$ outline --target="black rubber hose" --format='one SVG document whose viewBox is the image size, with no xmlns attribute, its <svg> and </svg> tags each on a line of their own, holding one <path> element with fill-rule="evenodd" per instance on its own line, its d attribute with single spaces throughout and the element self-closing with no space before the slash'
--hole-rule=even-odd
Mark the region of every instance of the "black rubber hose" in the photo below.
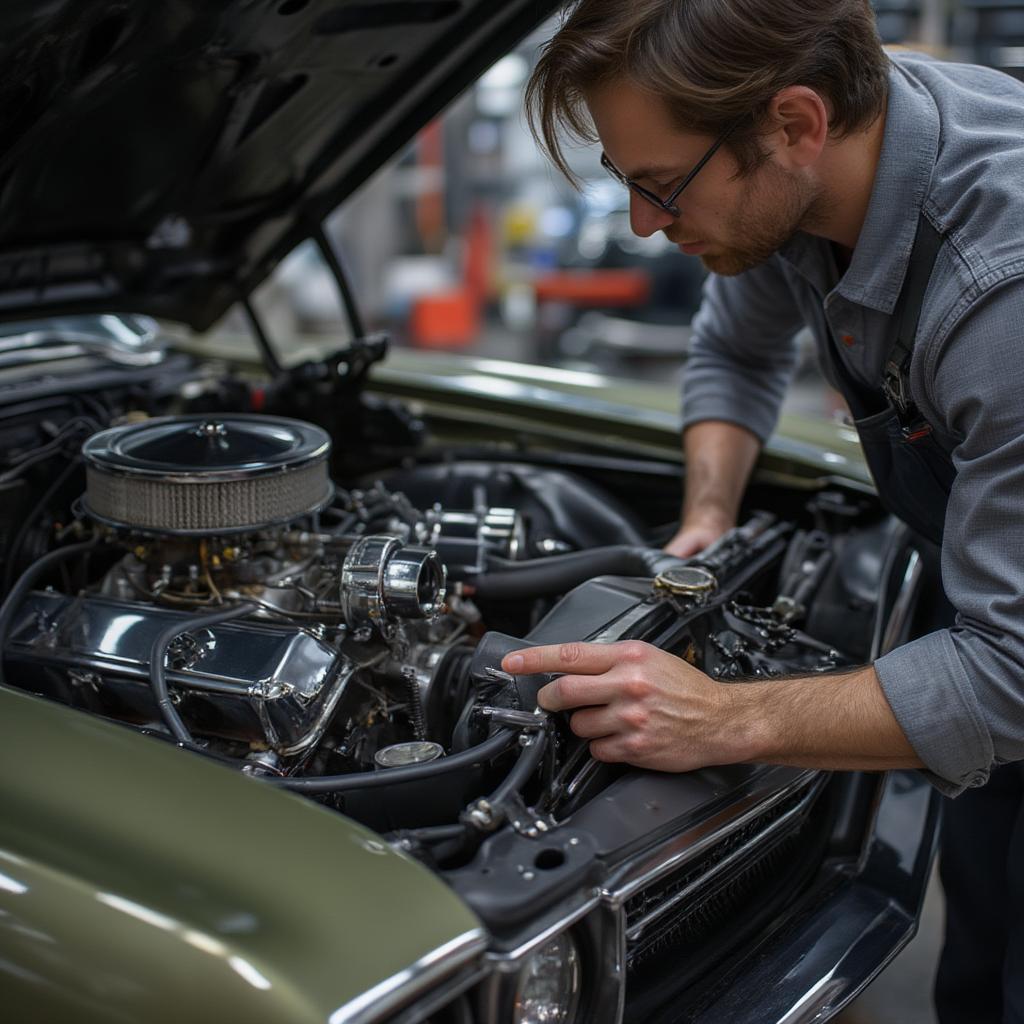
<svg viewBox="0 0 1024 1024">
<path fill-rule="evenodd" d="M 399 831 L 398 836 L 407 836 L 411 839 L 424 843 L 437 843 L 463 839 L 469 834 L 469 827 L 461 824 L 449 824 L 451 825 L 429 826 Z"/>
<path fill-rule="evenodd" d="M 4 585 L 5 589 L 11 578 L 15 564 L 21 552 L 22 546 L 28 534 L 38 519 L 47 508 L 51 500 L 70 478 L 73 473 L 81 464 L 81 457 L 76 457 L 55 477 L 41 497 L 27 514 L 10 545 L 7 554 L 7 563 L 4 575 Z"/>
<path fill-rule="evenodd" d="M 532 741 L 522 751 L 515 764 L 498 787 L 484 799 L 492 807 L 499 808 L 513 793 L 518 794 L 542 761 L 547 744 L 547 732 L 541 731 L 532 737 Z M 461 850 L 465 842 L 471 838 L 479 839 L 479 831 L 465 823 L 417 828 L 400 834 L 429 845 L 449 844 L 452 848 L 450 852 Z"/>
<path fill-rule="evenodd" d="M 194 740 L 171 701 L 166 680 L 165 658 L 170 644 L 178 636 L 191 630 L 205 628 L 249 614 L 256 609 L 256 604 L 244 602 L 215 612 L 174 622 L 161 631 L 153 643 L 150 656 L 150 683 L 161 717 L 177 742 L 192 745 Z"/>
<path fill-rule="evenodd" d="M 310 793 L 333 793 L 376 788 L 433 778 L 485 761 L 489 761 L 503 752 L 514 743 L 519 732 L 515 730 L 500 730 L 483 742 L 466 750 L 423 764 L 334 776 L 291 778 L 264 778 L 267 782 L 295 792 Z"/>
<path fill-rule="evenodd" d="M 501 561 L 497 570 L 479 575 L 470 581 L 474 589 L 473 597 L 483 599 L 512 600 L 563 593 L 596 576 L 607 575 L 652 577 L 667 569 L 689 564 L 658 549 L 624 545 L 597 548 L 558 556 L 519 562 Z"/>
<path fill-rule="evenodd" d="M 524 747 L 515 764 L 495 791 L 484 799 L 492 806 L 499 806 L 512 794 L 520 791 L 541 763 L 547 744 L 547 732 L 539 731 L 532 737 L 532 741 Z"/>
<path fill-rule="evenodd" d="M 61 547 L 48 553 L 39 559 L 22 574 L 8 593 L 0 609 L 0 684 L 3 680 L 3 653 L 11 623 L 17 610 L 32 587 L 54 567 L 74 557 L 91 551 L 99 545 L 97 539 Z"/>
</svg>

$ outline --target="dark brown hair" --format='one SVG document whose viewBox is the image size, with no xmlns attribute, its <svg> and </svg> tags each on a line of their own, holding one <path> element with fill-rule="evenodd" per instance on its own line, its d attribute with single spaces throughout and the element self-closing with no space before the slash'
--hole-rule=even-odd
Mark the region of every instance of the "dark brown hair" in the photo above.
<svg viewBox="0 0 1024 1024">
<path fill-rule="evenodd" d="M 579 0 L 569 8 L 556 35 L 545 46 L 527 87 L 526 102 L 532 133 L 560 171 L 575 183 L 562 149 L 563 134 L 582 143 L 598 141 L 584 101 L 588 90 L 621 76 L 662 99 L 677 127 L 716 136 L 732 125 L 728 145 L 738 160 L 741 175 L 751 172 L 766 159 L 758 139 L 771 98 L 782 88 L 799 84 L 815 89 L 831 107 L 830 132 L 836 139 L 868 125 L 882 112 L 887 92 L 888 59 L 881 46 L 869 0 Z"/>
</svg>

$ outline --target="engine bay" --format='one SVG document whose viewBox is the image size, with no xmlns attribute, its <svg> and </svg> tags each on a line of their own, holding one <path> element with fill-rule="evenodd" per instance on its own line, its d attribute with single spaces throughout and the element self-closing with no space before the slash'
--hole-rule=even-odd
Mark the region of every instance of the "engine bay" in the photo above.
<svg viewBox="0 0 1024 1024">
<path fill-rule="evenodd" d="M 342 810 L 435 866 L 465 864 L 488 834 L 507 826 L 530 836 L 555 828 L 626 769 L 594 762 L 563 720 L 538 710 L 535 695 L 547 678 L 510 677 L 500 670 L 502 655 L 520 646 L 560 642 L 642 640 L 668 650 L 723 681 L 831 671 L 868 660 L 881 648 L 907 555 L 905 534 L 866 497 L 834 488 L 804 495 L 797 517 L 758 509 L 708 550 L 685 561 L 665 555 L 642 509 L 583 475 L 543 460 L 407 458 L 366 479 L 332 480 L 331 436 L 317 425 L 282 416 L 190 412 L 168 416 L 129 415 L 114 427 L 93 431 L 87 418 L 65 420 L 48 444 L 14 451 L 6 478 L 30 489 L 37 500 L 7 563 L 9 590 L 0 618 L 5 682 L 156 736 Z M 62 510 L 62 500 L 84 466 L 85 489 Z M 49 488 L 33 479 L 36 465 L 45 467 Z M 17 578 L 12 560 L 29 561 Z"/>
</svg>

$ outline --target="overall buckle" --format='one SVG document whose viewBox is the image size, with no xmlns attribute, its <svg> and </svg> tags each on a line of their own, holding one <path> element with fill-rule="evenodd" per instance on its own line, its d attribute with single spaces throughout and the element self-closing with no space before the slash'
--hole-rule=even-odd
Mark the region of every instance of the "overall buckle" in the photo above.
<svg viewBox="0 0 1024 1024">
<path fill-rule="evenodd" d="M 882 390 L 889 402 L 895 407 L 902 418 L 906 416 L 912 404 L 908 391 L 904 374 L 901 367 L 890 361 L 886 365 L 883 375 L 882 384 Z"/>
</svg>

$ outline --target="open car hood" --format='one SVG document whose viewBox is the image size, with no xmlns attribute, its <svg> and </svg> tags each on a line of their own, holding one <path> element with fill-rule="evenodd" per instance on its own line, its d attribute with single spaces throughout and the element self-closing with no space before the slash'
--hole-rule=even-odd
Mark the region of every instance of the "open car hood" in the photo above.
<svg viewBox="0 0 1024 1024">
<path fill-rule="evenodd" d="M 279 260 L 455 95 L 558 5 L 550 0 L 175 0 L 155 5 L 121 0 L 15 0 L 0 11 L 0 318 L 118 309 L 167 317 L 203 330 L 267 276 Z"/>
</svg>

